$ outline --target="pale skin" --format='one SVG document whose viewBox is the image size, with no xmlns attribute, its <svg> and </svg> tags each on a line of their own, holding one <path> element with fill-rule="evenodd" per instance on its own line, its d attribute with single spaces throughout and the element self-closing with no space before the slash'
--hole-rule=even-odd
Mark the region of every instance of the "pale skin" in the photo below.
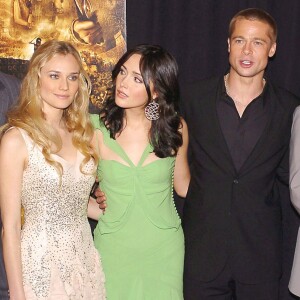
<svg viewBox="0 0 300 300">
<path fill-rule="evenodd" d="M 144 108 L 148 101 L 148 97 L 139 68 L 140 55 L 135 54 L 124 63 L 116 81 L 116 93 L 115 100 L 117 105 L 125 109 L 125 125 L 123 130 L 116 138 L 116 140 L 126 153 L 134 165 L 137 165 L 145 148 L 149 142 L 148 138 L 151 122 L 145 116 Z M 190 175 L 187 158 L 188 136 L 187 124 L 181 118 L 182 126 L 181 131 L 183 140 L 183 144 L 179 149 L 176 157 L 174 173 L 174 188 L 178 196 L 185 197 L 187 192 L 190 179 Z M 98 143 L 97 149 L 100 149 L 100 159 L 116 160 L 127 165 L 122 159 L 108 148 L 103 142 L 103 137 L 101 131 L 97 130 L 96 132 Z M 104 193 L 98 189 L 96 193 L 98 203 L 101 209 L 105 210 L 106 206 Z M 142 165 L 146 165 L 156 160 L 161 159 L 151 152 Z M 155 99 L 157 95 L 152 84 L 152 98 Z"/>
<path fill-rule="evenodd" d="M 247 20 L 242 18 L 237 20 L 231 37 L 228 38 L 228 47 L 230 67 L 229 75 L 227 81 L 228 88 L 230 95 L 233 99 L 237 100 L 243 104 L 235 103 L 236 108 L 241 118 L 247 105 L 258 96 L 260 95 L 264 87 L 263 80 L 264 73 L 268 63 L 268 59 L 274 56 L 276 49 L 276 42 L 273 36 L 271 27 L 266 23 L 255 20 Z"/>
<path fill-rule="evenodd" d="M 12 128 L 5 133 L 1 141 L 0 148 L 0 174 L 6 174 L 1 177 L 0 186 L 0 194 L 1 216 L 3 223 L 2 235 L 3 245 L 3 252 L 5 265 L 9 287 L 11 300 L 25 300 L 25 296 L 22 281 L 22 270 L 20 244 L 21 224 L 21 197 L 23 173 L 27 166 L 28 160 L 28 152 L 23 138 L 17 128 Z M 54 148 L 53 151 L 67 161 L 71 162 L 75 162 L 77 154 L 77 150 L 72 143 L 72 133 L 67 130 L 63 116 L 63 112 L 72 102 L 78 89 L 79 83 L 79 67 L 77 61 L 70 53 L 66 55 L 56 55 L 45 64 L 41 69 L 40 82 L 40 94 L 42 99 L 43 109 L 47 123 L 57 130 L 62 140 L 62 147 L 57 153 Z M 98 207 L 97 209 L 100 216 L 100 211 Z"/>
</svg>

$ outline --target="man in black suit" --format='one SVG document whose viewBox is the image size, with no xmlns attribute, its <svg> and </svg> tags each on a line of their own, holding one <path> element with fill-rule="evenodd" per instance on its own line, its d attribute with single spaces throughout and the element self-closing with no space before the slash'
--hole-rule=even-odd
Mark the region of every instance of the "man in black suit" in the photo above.
<svg viewBox="0 0 300 300">
<path fill-rule="evenodd" d="M 228 48 L 230 68 L 229 73 L 224 76 L 185 86 L 182 95 L 185 118 L 189 127 L 192 178 L 185 204 L 183 216 L 186 249 L 184 279 L 184 300 L 204 300 L 208 299 L 221 300 L 229 299 L 246 300 L 279 300 L 279 284 L 282 273 L 282 206 L 276 182 L 288 184 L 288 149 L 293 111 L 298 104 L 298 99 L 263 78 L 269 57 L 275 56 L 277 30 L 275 20 L 267 12 L 257 9 L 247 9 L 236 14 L 231 21 L 229 28 Z"/>
<path fill-rule="evenodd" d="M 0 72 L 0 126 L 6 122 L 6 114 L 8 110 L 16 101 L 18 96 L 19 88 L 19 80 L 12 76 Z M 3 261 L 2 248 L 2 240 L 0 237 L 0 300 L 9 300 L 8 293 L 8 289 L 5 270 Z M 2 223 L 0 218 L 0 232 L 2 229 Z M 0 179 L 2 175 L 4 174 L 0 174 Z"/>
</svg>

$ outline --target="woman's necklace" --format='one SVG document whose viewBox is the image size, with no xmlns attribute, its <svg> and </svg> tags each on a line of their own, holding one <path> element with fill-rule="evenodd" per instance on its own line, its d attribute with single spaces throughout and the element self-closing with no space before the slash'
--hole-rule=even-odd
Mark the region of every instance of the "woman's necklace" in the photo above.
<svg viewBox="0 0 300 300">
<path fill-rule="evenodd" d="M 243 107 L 247 107 L 248 104 L 245 104 L 239 101 L 234 99 L 230 94 L 228 88 L 228 84 L 227 82 L 229 74 L 228 72 L 224 77 L 224 79 L 225 89 L 228 96 L 230 96 L 230 97 L 233 101 L 234 103 Z M 266 81 L 264 77 L 263 80 L 263 88 L 264 88 Z"/>
</svg>

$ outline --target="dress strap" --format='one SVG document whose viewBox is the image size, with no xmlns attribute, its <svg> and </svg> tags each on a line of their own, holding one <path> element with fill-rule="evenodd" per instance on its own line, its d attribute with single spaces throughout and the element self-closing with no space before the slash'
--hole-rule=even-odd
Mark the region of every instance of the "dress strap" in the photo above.
<svg viewBox="0 0 300 300">
<path fill-rule="evenodd" d="M 108 147 L 126 162 L 127 162 L 128 165 L 133 166 L 133 164 L 123 149 L 118 143 L 116 140 L 110 137 L 110 133 L 108 129 L 102 124 L 99 129 L 100 129 L 103 135 L 103 140 L 104 144 Z"/>
<path fill-rule="evenodd" d="M 148 156 L 153 150 L 153 148 L 151 144 L 149 143 L 145 149 L 142 155 L 138 164 L 140 166 L 142 166 L 144 162 Z"/>
<path fill-rule="evenodd" d="M 109 131 L 101 120 L 98 115 L 93 114 L 92 116 L 91 114 L 91 121 L 95 129 L 96 129 L 100 130 L 103 136 L 103 140 L 104 144 L 119 156 L 126 162 L 131 166 L 133 165 L 132 163 L 122 148 L 117 142 L 115 139 L 111 138 L 110 133 Z"/>
<path fill-rule="evenodd" d="M 24 129 L 16 127 L 20 132 L 25 142 L 26 146 L 26 147 L 28 150 L 32 150 L 33 146 L 34 148 L 34 143 L 32 139 L 30 138 L 28 134 Z"/>
<path fill-rule="evenodd" d="M 27 132 L 23 129 L 18 127 L 12 126 L 13 127 L 9 127 L 5 132 L 7 132 L 12 129 L 14 128 L 18 130 L 20 133 L 25 143 L 27 150 L 31 150 L 34 146 L 34 144 L 32 140 L 29 136 Z"/>
</svg>

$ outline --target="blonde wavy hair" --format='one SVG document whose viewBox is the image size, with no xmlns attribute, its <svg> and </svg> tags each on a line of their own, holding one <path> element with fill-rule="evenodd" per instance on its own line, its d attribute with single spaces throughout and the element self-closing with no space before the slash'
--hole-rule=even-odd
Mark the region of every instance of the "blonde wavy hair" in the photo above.
<svg viewBox="0 0 300 300">
<path fill-rule="evenodd" d="M 75 147 L 85 156 L 80 166 L 80 171 L 84 174 L 83 167 L 92 157 L 97 165 L 98 158 L 96 153 L 91 144 L 94 130 L 89 118 L 88 109 L 89 101 L 89 97 L 91 90 L 91 82 L 86 72 L 83 67 L 82 60 L 79 53 L 71 43 L 63 41 L 52 40 L 44 43 L 35 51 L 30 61 L 28 71 L 22 82 L 21 87 L 18 105 L 8 113 L 8 123 L 4 127 L 2 132 L 13 126 L 24 129 L 36 144 L 40 146 L 46 161 L 56 169 L 60 176 L 62 176 L 63 170 L 62 165 L 51 157 L 51 153 L 56 153 L 62 148 L 62 141 L 58 132 L 47 123 L 42 109 L 43 101 L 40 95 L 40 76 L 42 67 L 56 55 L 64 55 L 71 54 L 76 60 L 80 68 L 79 83 L 79 88 L 71 105 L 64 110 L 63 116 L 66 126 L 70 132 L 73 132 L 72 140 Z"/>
</svg>

